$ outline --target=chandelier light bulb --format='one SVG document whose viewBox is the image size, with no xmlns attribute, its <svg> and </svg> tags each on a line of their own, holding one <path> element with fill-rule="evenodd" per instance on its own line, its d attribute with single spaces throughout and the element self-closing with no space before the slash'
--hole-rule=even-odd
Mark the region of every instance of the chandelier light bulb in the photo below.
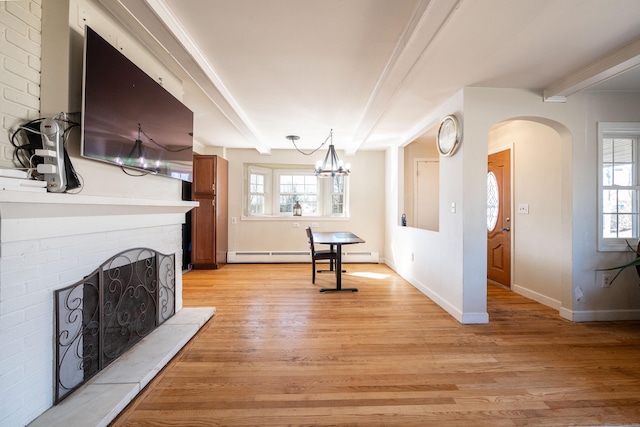
<svg viewBox="0 0 640 427">
<path fill-rule="evenodd" d="M 301 138 L 296 135 L 290 135 L 286 136 L 293 144 L 297 151 L 305 155 L 311 155 L 323 146 L 328 140 L 330 143 L 327 152 L 323 160 L 317 160 L 315 167 L 315 174 L 319 177 L 324 177 L 347 176 L 350 172 L 350 164 L 345 165 L 343 161 L 339 160 L 334 147 L 332 138 L 333 132 L 332 128 L 329 135 L 321 145 L 309 153 L 301 151 L 297 146 L 295 142 Z"/>
</svg>

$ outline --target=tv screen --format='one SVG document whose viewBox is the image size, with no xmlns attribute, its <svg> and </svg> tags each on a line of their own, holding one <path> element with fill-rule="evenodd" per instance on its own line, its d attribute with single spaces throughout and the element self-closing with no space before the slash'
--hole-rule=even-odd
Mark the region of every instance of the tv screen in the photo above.
<svg viewBox="0 0 640 427">
<path fill-rule="evenodd" d="M 90 28 L 86 26 L 85 45 L 81 155 L 85 157 L 136 170 L 135 174 L 146 173 L 157 174 L 192 182 L 193 112 Z"/>
</svg>

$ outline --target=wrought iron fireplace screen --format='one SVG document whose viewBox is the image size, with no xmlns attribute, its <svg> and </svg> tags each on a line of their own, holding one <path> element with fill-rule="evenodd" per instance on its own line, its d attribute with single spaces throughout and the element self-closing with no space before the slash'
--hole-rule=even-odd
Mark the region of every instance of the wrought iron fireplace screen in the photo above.
<svg viewBox="0 0 640 427">
<path fill-rule="evenodd" d="M 65 288 L 55 291 L 56 331 L 56 381 L 55 404 L 61 401 L 160 325 L 175 314 L 175 254 L 166 255 L 147 248 L 134 248 L 115 255 L 84 279 Z"/>
</svg>

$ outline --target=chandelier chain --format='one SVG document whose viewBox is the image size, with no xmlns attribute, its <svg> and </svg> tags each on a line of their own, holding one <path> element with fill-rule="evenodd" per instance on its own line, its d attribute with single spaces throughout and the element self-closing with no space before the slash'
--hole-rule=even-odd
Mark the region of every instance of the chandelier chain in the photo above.
<svg viewBox="0 0 640 427">
<path fill-rule="evenodd" d="M 316 148 L 309 152 L 302 151 L 297 145 L 295 141 L 300 138 L 292 135 L 287 136 L 286 138 L 291 140 L 296 150 L 302 154 L 306 156 L 312 155 L 313 154 L 325 146 L 325 145 L 329 139 L 332 139 L 332 134 L 333 130 L 331 129 L 329 134 L 325 140 Z"/>
</svg>

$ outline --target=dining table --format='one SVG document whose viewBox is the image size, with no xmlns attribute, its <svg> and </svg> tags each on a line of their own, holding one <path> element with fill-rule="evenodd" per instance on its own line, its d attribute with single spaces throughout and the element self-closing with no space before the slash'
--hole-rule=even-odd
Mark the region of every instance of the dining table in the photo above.
<svg viewBox="0 0 640 427">
<path fill-rule="evenodd" d="M 342 288 L 341 280 L 342 278 L 342 245 L 365 243 L 364 240 L 353 233 L 341 231 L 337 232 L 313 232 L 313 237 L 314 243 L 331 245 L 336 247 L 336 288 L 321 288 L 320 293 L 333 292 L 358 292 L 358 288 Z"/>
</svg>

